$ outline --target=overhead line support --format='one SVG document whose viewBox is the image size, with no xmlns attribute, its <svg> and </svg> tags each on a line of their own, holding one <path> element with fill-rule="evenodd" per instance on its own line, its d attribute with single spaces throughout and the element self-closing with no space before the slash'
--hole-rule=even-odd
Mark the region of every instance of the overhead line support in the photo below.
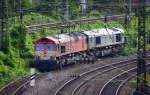
<svg viewBox="0 0 150 95">
<path fill-rule="evenodd" d="M 145 1 L 147 0 L 139 0 L 138 5 L 137 13 L 138 19 L 138 36 L 137 40 L 138 38 L 137 42 L 138 40 L 137 45 L 138 43 L 137 47 L 138 45 L 137 50 L 137 87 L 135 93 L 134 91 L 134 95 L 143 95 L 147 94 L 147 88 L 146 73 L 146 59 L 145 61 L 146 57 L 146 30 L 145 32 L 146 28 L 146 16 L 145 5 Z"/>
</svg>

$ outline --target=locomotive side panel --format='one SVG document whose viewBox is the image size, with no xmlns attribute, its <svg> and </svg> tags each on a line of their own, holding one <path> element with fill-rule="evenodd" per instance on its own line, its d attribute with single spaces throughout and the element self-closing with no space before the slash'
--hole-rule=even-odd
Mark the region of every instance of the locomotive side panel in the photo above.
<svg viewBox="0 0 150 95">
<path fill-rule="evenodd" d="M 112 45 L 114 44 L 114 35 L 112 34 L 110 35 L 103 35 L 95 37 L 95 47 L 102 47 Z M 98 41 L 100 38 L 100 42 Z"/>
<path fill-rule="evenodd" d="M 77 40 L 70 41 L 62 44 L 61 43 L 59 47 L 61 47 L 63 46 L 65 49 L 63 53 L 62 50 L 64 48 L 60 48 L 60 52 L 59 50 L 60 54 L 61 52 L 60 56 L 73 53 L 87 50 L 87 46 L 86 39 L 85 37 L 79 37 L 79 39 Z"/>
</svg>

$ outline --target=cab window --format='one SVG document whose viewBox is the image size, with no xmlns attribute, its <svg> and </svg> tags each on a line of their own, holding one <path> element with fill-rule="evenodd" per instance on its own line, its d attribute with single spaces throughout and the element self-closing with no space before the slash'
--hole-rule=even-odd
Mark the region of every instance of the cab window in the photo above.
<svg viewBox="0 0 150 95">
<path fill-rule="evenodd" d="M 47 46 L 47 50 L 50 51 L 54 51 L 55 49 L 54 45 L 48 44 Z"/>
<path fill-rule="evenodd" d="M 65 46 L 61 46 L 61 53 L 64 53 L 65 51 Z"/>
<path fill-rule="evenodd" d="M 116 42 L 120 42 L 121 40 L 121 34 L 116 34 Z"/>
<path fill-rule="evenodd" d="M 36 44 L 36 50 L 39 51 L 43 51 L 44 49 L 44 45 L 42 44 Z"/>
<path fill-rule="evenodd" d="M 96 37 L 96 45 L 101 44 L 101 37 Z"/>
</svg>

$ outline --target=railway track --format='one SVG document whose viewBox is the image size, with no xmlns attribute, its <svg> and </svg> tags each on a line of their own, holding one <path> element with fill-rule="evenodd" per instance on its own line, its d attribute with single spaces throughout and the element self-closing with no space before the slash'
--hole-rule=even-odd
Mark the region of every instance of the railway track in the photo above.
<svg viewBox="0 0 150 95">
<path fill-rule="evenodd" d="M 106 66 L 101 67 L 91 71 L 89 71 L 85 73 L 80 75 L 80 77 L 76 78 L 73 79 L 67 82 L 62 86 L 58 89 L 54 95 L 88 95 L 92 94 L 92 93 L 87 92 L 89 93 L 79 94 L 79 93 L 77 94 L 77 91 L 79 91 L 83 85 L 84 85 L 90 81 L 98 76 L 103 75 L 105 73 L 110 73 L 110 71 L 114 70 L 115 73 L 115 71 L 120 72 L 115 68 L 129 69 L 130 67 L 130 66 L 132 67 L 133 64 L 133 66 L 136 66 L 136 61 L 134 60 L 130 61 L 132 60 L 128 61 L 130 60 L 122 62 L 120 63 L 122 64 L 114 64 Z M 132 64 L 131 66 L 131 63 L 134 63 Z M 103 81 L 105 80 L 106 82 L 105 78 Z M 94 95 L 98 95 L 96 94 L 94 94 Z"/>
<path fill-rule="evenodd" d="M 125 71 L 122 73 L 114 77 L 107 82 L 100 91 L 99 94 L 100 95 L 119 95 L 119 90 L 120 92 L 121 87 L 123 87 L 123 85 L 127 82 L 129 82 L 127 81 L 135 77 L 136 77 L 136 73 L 137 75 L 136 70 L 138 68 L 134 67 L 136 68 L 133 68 L 127 71 Z M 150 62 L 147 66 L 149 67 L 150 66 Z"/>
<path fill-rule="evenodd" d="M 70 20 L 69 22 L 63 23 L 57 22 L 59 23 L 54 23 L 40 24 L 34 25 L 26 26 L 28 29 L 30 34 L 33 34 L 39 31 L 40 31 L 45 27 L 55 29 L 62 29 L 66 27 L 72 27 L 77 26 L 81 24 L 84 24 L 95 23 L 100 20 L 103 20 L 104 21 L 106 17 L 104 16 L 101 17 L 88 19 L 74 20 Z M 117 20 L 121 18 L 123 18 L 127 15 L 124 14 L 121 14 L 117 15 L 107 16 L 107 19 L 108 21 Z M 134 14 L 131 14 L 131 16 L 134 16 Z"/>
<path fill-rule="evenodd" d="M 20 93 L 22 93 L 25 89 L 27 86 L 25 85 L 29 85 L 30 80 L 30 76 L 26 76 L 26 77 L 19 79 L 15 81 L 13 81 L 7 85 L 0 89 L 0 95 L 18 95 L 19 92 L 19 94 L 20 95 L 22 95 Z M 107 65 L 102 63 L 101 63 L 99 64 L 95 64 L 93 67 L 93 65 L 88 68 L 85 68 L 81 71 L 78 70 L 78 71 L 74 73 L 81 73 L 82 71 L 82 73 L 93 68 L 93 69 L 101 65 Z M 39 77 L 41 76 L 37 76 L 37 78 Z"/>
<path fill-rule="evenodd" d="M 112 78 L 105 84 L 101 90 L 100 89 L 99 95 L 116 95 L 117 94 L 119 90 L 118 89 L 121 85 L 121 84 L 125 82 L 131 78 L 133 78 L 136 74 L 136 72 L 135 74 L 137 68 L 133 68 L 127 71 L 122 72 L 124 73 L 119 74 L 116 76 Z M 135 72 L 133 72 L 134 70 Z"/>
<path fill-rule="evenodd" d="M 136 77 L 136 74 L 135 74 L 131 76 L 126 78 L 126 79 L 122 81 L 116 90 L 115 95 L 119 95 L 119 93 L 124 84 L 134 77 Z"/>
<path fill-rule="evenodd" d="M 58 90 L 58 86 L 55 91 L 56 91 L 55 93 L 55 95 L 64 95 L 59 93 L 61 92 L 62 90 L 63 92 L 62 88 L 63 90 L 66 86 L 67 85 L 69 84 L 69 86 L 72 82 L 76 81 L 78 81 L 78 83 L 76 82 L 74 84 L 74 86 L 70 93 L 71 94 L 66 94 L 65 92 L 65 95 L 78 95 L 77 92 L 78 94 L 78 89 L 83 88 L 81 87 L 87 84 L 87 83 L 91 81 L 92 83 L 92 80 L 90 79 L 97 78 L 95 77 L 102 75 L 100 74 L 105 73 L 120 67 L 120 69 L 123 65 L 124 66 L 128 64 L 129 65 L 128 61 L 129 62 L 131 62 L 131 63 L 136 61 L 136 59 L 132 59 L 132 60 L 121 61 L 121 62 L 109 64 L 105 65 L 107 64 L 103 64 L 103 66 L 99 67 L 98 66 L 100 66 L 100 63 L 99 65 L 97 63 L 93 69 L 88 69 L 89 70 L 91 70 L 90 71 L 86 72 L 84 71 L 88 71 L 87 70 L 86 68 L 85 70 L 84 68 L 82 74 L 81 72 L 77 72 L 81 74 L 77 77 L 72 78 L 64 83 L 64 86 L 62 83 L 62 85 Z M 24 79 L 23 80 L 17 81 L 8 85 L 9 86 L 4 87 L 4 89 L 0 91 L 0 95 L 22 95 L 22 92 L 24 92 L 26 88 L 27 87 L 28 87 L 30 81 L 30 77 Z M 85 94 L 82 95 L 89 95 L 85 93 Z M 54 95 L 54 94 L 50 94 L 50 95 Z M 68 89 L 71 89 L 71 85 L 70 88 Z M 95 68 L 96 67 L 98 67 L 99 68 Z M 121 89 L 121 86 L 120 87 Z M 119 93 L 119 90 L 118 91 Z"/>
<path fill-rule="evenodd" d="M 107 83 L 102 85 L 104 85 L 104 87 L 98 86 L 98 88 L 96 85 L 99 85 L 97 84 L 94 85 L 97 87 L 94 87 L 95 89 L 99 88 L 104 89 L 106 85 L 107 84 L 112 83 L 113 80 L 115 85 L 116 84 L 115 86 L 114 84 L 114 88 L 110 88 L 111 91 L 107 91 L 105 92 L 109 92 L 111 93 L 107 93 L 105 94 L 102 89 L 102 91 L 98 93 L 95 92 L 100 90 L 99 89 L 92 92 L 87 91 L 88 87 L 87 87 L 90 81 L 91 81 L 92 84 L 92 81 L 97 77 L 102 76 L 104 74 L 108 73 L 113 70 L 120 68 L 124 69 L 121 67 L 123 66 L 124 67 L 130 64 L 132 63 L 124 63 L 125 65 L 121 64 L 123 65 L 118 67 L 114 66 L 112 66 L 113 68 L 106 69 L 105 66 L 100 68 L 96 70 L 94 72 L 89 72 L 84 75 L 79 75 L 81 76 L 77 79 L 73 79 L 66 83 L 56 91 L 55 95 L 91 95 L 91 94 L 95 95 L 118 95 L 118 93 L 123 84 L 127 82 L 130 79 L 134 77 L 135 77 L 136 73 L 134 72 L 133 74 L 129 74 L 127 73 L 132 73 L 132 71 L 136 71 L 136 66 L 135 64 L 134 68 L 129 69 L 128 67 L 127 72 L 125 69 L 120 75 L 120 73 L 115 76 L 111 78 L 108 78 L 107 76 L 108 81 L 105 81 Z M 98 83 L 100 83 L 104 82 L 104 79 L 103 81 L 99 81 Z M 98 70 L 101 69 L 101 72 L 97 70 Z M 115 91 L 117 92 L 113 92 L 113 94 L 112 93 L 112 91 Z M 104 70 L 103 71 L 102 68 L 103 69 L 105 68 L 105 70 Z M 137 63 L 134 61 L 133 61 L 133 62 Z M 116 90 L 113 89 L 117 88 L 116 89 Z M 97 79 L 100 80 L 102 79 Z M 111 87 L 113 87 L 112 85 Z M 112 80 L 109 80 L 110 79 Z"/>
<path fill-rule="evenodd" d="M 26 76 L 26 77 L 18 79 L 19 80 L 13 81 L 1 89 L 0 90 L 0 95 L 17 95 L 15 94 L 19 95 L 22 91 L 23 92 L 25 86 L 28 85 L 32 76 Z M 37 75 L 36 73 L 35 78 L 39 78 L 40 77 L 38 73 Z"/>
<path fill-rule="evenodd" d="M 73 91 L 72 95 L 82 95 L 80 94 L 76 94 L 79 89 L 85 84 L 89 81 L 92 81 L 94 77 L 95 78 L 98 76 L 103 75 L 103 73 L 110 72 L 108 71 L 113 70 L 113 68 L 106 70 L 103 72 L 97 74 L 90 78 L 90 80 L 86 80 L 88 81 L 82 83 Z M 83 93 L 85 94 L 81 94 L 84 95 L 91 95 L 87 93 Z"/>
</svg>

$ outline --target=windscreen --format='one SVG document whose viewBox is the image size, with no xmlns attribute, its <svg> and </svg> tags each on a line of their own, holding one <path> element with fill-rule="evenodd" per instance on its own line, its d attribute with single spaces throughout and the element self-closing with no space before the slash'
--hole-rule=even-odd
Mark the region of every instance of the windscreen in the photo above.
<svg viewBox="0 0 150 95">
<path fill-rule="evenodd" d="M 44 45 L 42 44 L 36 44 L 36 51 L 43 51 L 44 49 Z"/>
<path fill-rule="evenodd" d="M 51 44 L 47 44 L 46 47 L 47 50 L 50 51 L 54 51 L 55 50 L 55 46 Z"/>
</svg>

